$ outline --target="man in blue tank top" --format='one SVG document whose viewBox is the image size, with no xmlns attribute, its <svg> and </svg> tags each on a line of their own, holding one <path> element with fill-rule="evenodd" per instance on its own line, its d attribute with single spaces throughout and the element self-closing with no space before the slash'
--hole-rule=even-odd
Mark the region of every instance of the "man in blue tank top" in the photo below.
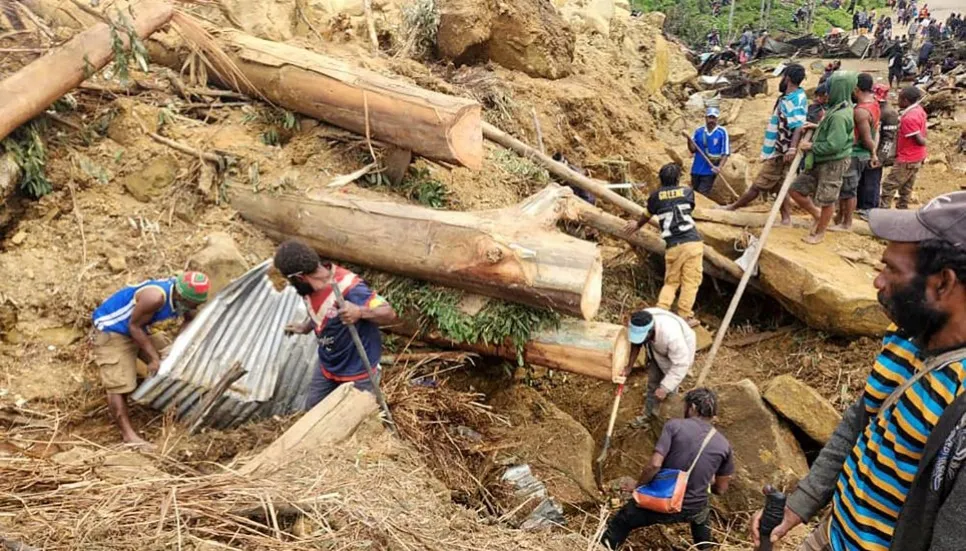
<svg viewBox="0 0 966 551">
<path fill-rule="evenodd" d="M 351 337 L 348 326 L 355 324 L 370 364 L 377 370 L 382 351 L 380 326 L 396 322 L 396 312 L 386 300 L 371 290 L 359 276 L 340 266 L 322 262 L 317 253 L 309 246 L 296 240 L 288 240 L 279 245 L 274 257 L 274 266 L 305 300 L 309 316 L 305 320 L 288 324 L 286 332 L 304 334 L 314 331 L 318 341 L 319 368 L 313 371 L 305 407 L 308 411 L 342 384 L 352 384 L 360 390 L 372 391 L 369 375 Z M 334 292 L 331 285 L 332 280 L 336 282 L 345 300 L 345 307 L 337 308 Z"/>
<path fill-rule="evenodd" d="M 206 275 L 199 272 L 188 272 L 168 279 L 150 280 L 124 287 L 105 300 L 93 313 L 93 324 L 96 330 L 94 338 L 94 359 L 100 370 L 101 378 L 108 396 L 109 409 L 126 443 L 146 448 L 151 445 L 137 435 L 132 426 L 127 407 L 127 395 L 134 391 L 137 385 L 136 362 L 138 358 L 146 363 L 149 376 L 157 373 L 161 360 L 161 352 L 168 344 L 161 334 L 149 334 L 150 325 L 183 316 L 185 324 L 192 319 L 197 308 L 207 300 L 210 283 Z"/>
</svg>

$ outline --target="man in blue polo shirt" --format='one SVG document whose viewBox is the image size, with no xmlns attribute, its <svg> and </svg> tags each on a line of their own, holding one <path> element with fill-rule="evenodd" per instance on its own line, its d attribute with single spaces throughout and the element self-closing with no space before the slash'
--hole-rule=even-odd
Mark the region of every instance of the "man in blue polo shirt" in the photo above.
<svg viewBox="0 0 966 551">
<path fill-rule="evenodd" d="M 372 385 L 368 373 L 351 337 L 348 326 L 355 324 L 370 364 L 377 368 L 382 353 L 380 326 L 392 323 L 397 319 L 395 311 L 387 301 L 371 290 L 359 276 L 339 266 L 323 263 L 315 251 L 307 245 L 295 240 L 289 240 L 279 245 L 274 258 L 274 265 L 305 301 L 309 316 L 303 321 L 291 323 L 285 328 L 288 333 L 306 334 L 313 329 L 318 340 L 319 368 L 314 370 L 305 407 L 307 411 L 320 402 L 340 385 L 348 383 L 361 390 L 372 391 Z M 337 283 L 345 299 L 345 306 L 338 309 L 332 285 L 333 280 Z"/>
<path fill-rule="evenodd" d="M 718 125 L 719 109 L 715 107 L 708 107 L 706 111 L 706 125 L 697 129 L 688 143 L 689 150 L 695 155 L 691 171 L 691 177 L 692 189 L 708 197 L 712 189 L 717 175 L 724 166 L 728 157 L 731 153 L 729 136 L 726 130 Z"/>
</svg>

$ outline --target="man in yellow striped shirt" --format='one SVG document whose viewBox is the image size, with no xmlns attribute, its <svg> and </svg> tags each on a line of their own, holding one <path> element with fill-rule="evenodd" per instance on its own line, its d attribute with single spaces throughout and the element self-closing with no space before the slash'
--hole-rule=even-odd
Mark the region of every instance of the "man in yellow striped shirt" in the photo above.
<svg viewBox="0 0 966 551">
<path fill-rule="evenodd" d="M 789 496 L 783 522 L 772 532 L 771 541 L 778 541 L 789 529 L 813 517 L 829 503 L 831 510 L 800 548 L 804 551 L 947 551 L 966 549 L 966 476 L 958 483 L 959 463 L 966 458 L 966 235 L 966 191 L 939 196 L 916 213 L 875 209 L 869 214 L 872 232 L 889 242 L 882 259 L 884 267 L 875 281 L 880 301 L 895 324 L 888 331 L 861 398 L 848 411 L 797 490 Z M 753 537 L 758 542 L 758 515 L 753 522 Z"/>
</svg>

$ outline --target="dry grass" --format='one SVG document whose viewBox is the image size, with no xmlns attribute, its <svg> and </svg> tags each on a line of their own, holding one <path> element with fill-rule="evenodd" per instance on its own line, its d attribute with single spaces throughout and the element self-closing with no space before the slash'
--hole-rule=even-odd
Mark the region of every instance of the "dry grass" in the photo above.
<svg viewBox="0 0 966 551">
<path fill-rule="evenodd" d="M 375 421 L 362 427 L 351 440 L 334 449 L 321 450 L 292 462 L 282 471 L 258 479 L 239 476 L 227 466 L 209 463 L 213 474 L 199 474 L 198 463 L 180 462 L 177 450 L 160 456 L 107 448 L 75 439 L 73 451 L 50 458 L 0 457 L 0 517 L 9 520 L 3 537 L 48 550 L 73 549 L 399 549 L 460 550 L 501 549 L 566 550 L 588 547 L 588 539 L 576 533 L 526 533 L 497 526 L 470 509 L 453 504 L 463 493 L 481 503 L 494 499 L 483 483 L 488 457 L 482 442 L 454 428 L 461 425 L 485 434 L 491 424 L 507 422 L 477 401 L 481 395 L 451 389 L 440 376 L 457 364 L 414 362 L 391 370 L 385 384 L 401 438 L 389 436 Z M 212 436 L 203 434 L 184 439 L 197 449 Z M 592 537 L 593 521 L 582 528 Z M 249 432 L 240 431 L 236 438 L 251 437 Z M 231 438 L 227 432 L 217 439 Z"/>
</svg>

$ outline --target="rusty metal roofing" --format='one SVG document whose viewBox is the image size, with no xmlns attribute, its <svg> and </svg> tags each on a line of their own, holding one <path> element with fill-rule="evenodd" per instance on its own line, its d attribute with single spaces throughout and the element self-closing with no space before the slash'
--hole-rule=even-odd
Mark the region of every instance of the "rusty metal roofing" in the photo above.
<svg viewBox="0 0 966 551">
<path fill-rule="evenodd" d="M 307 315 L 304 302 L 290 286 L 278 292 L 267 277 L 270 263 L 266 261 L 231 283 L 206 305 L 175 341 L 169 354 L 162 362 L 157 375 L 144 381 L 134 393 L 133 400 L 159 410 L 174 411 L 179 418 L 191 413 L 199 406 L 203 396 L 237 360 L 248 372 L 229 387 L 206 418 L 204 425 L 219 428 L 231 427 L 253 419 L 294 412 L 302 407 L 313 370 L 317 365 L 316 341 L 313 335 L 285 335 L 284 326 L 291 321 L 304 319 Z"/>
</svg>

